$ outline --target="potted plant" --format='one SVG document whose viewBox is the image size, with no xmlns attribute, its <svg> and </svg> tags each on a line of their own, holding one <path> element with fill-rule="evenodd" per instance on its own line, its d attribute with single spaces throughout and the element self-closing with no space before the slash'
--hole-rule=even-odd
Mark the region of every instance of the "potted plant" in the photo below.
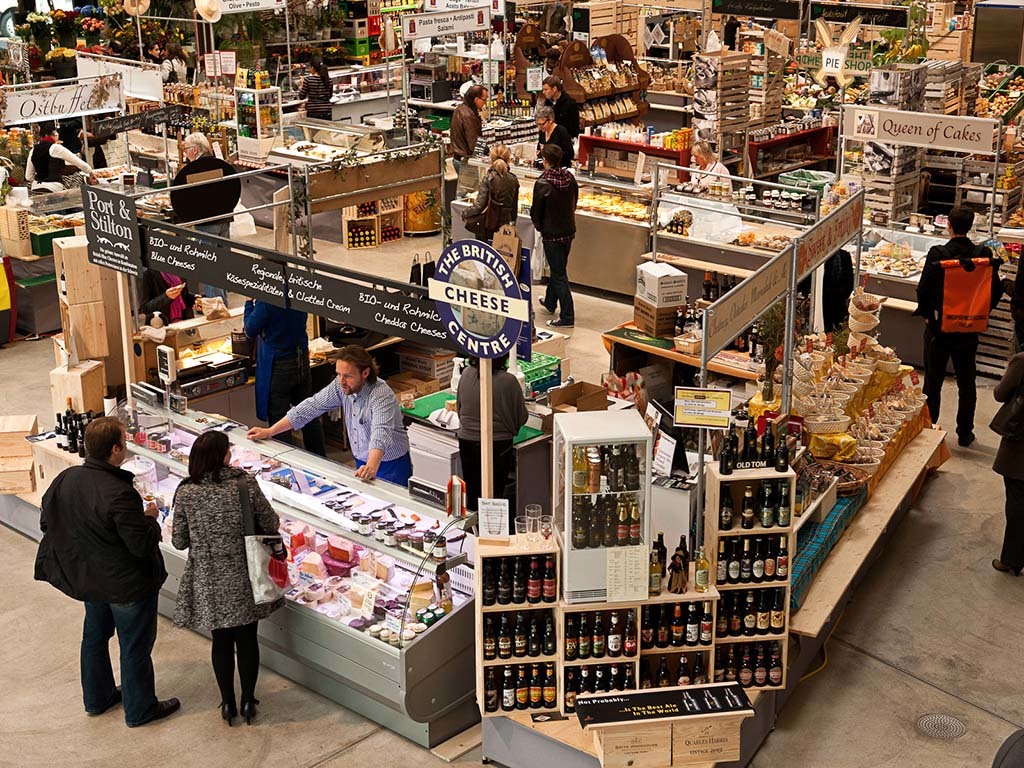
<svg viewBox="0 0 1024 768">
<path fill-rule="evenodd" d="M 93 46 L 99 44 L 101 34 L 105 27 L 105 22 L 97 18 L 88 17 L 82 19 L 81 26 L 84 36 L 86 46 Z"/>
<path fill-rule="evenodd" d="M 45 59 L 54 69 L 55 76 L 59 79 L 73 78 L 76 74 L 76 67 L 75 60 L 76 52 L 72 49 L 64 47 L 59 47 L 46 54 Z"/>
<path fill-rule="evenodd" d="M 53 10 L 50 15 L 53 25 L 53 29 L 57 37 L 59 45 L 62 47 L 72 49 L 77 45 L 77 34 L 81 21 L 81 15 L 76 11 Z"/>
<path fill-rule="evenodd" d="M 759 334 L 763 348 L 765 372 L 761 393 L 764 403 L 771 403 L 775 398 L 774 386 L 776 369 L 781 361 L 785 329 L 785 301 L 780 301 L 768 308 L 757 322 Z"/>
<path fill-rule="evenodd" d="M 40 50 L 42 54 L 49 52 L 52 46 L 52 37 L 53 31 L 52 24 L 52 20 L 49 15 L 35 12 L 30 12 L 25 19 L 30 28 L 32 37 L 36 45 Z"/>
</svg>

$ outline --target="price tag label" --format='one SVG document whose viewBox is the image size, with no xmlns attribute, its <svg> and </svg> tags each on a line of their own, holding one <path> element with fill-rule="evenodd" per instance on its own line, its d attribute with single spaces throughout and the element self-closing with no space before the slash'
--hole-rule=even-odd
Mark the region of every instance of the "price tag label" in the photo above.
<svg viewBox="0 0 1024 768">
<path fill-rule="evenodd" d="M 526 71 L 526 90 L 529 92 L 539 92 L 542 90 L 545 71 L 544 67 L 528 67 Z"/>
<path fill-rule="evenodd" d="M 910 377 L 911 381 L 914 386 L 918 385 L 920 380 L 918 374 L 916 370 L 910 372 Z"/>
<path fill-rule="evenodd" d="M 385 621 L 385 627 L 393 633 L 397 633 L 401 632 L 402 624 L 401 617 L 393 613 L 390 612 L 386 614 Z"/>
<path fill-rule="evenodd" d="M 341 609 L 339 616 L 346 616 L 351 613 L 352 607 L 350 599 L 342 595 L 337 597 L 337 602 Z"/>
<path fill-rule="evenodd" d="M 361 608 L 361 614 L 364 619 L 369 619 L 373 616 L 377 589 L 365 593 Z"/>
</svg>

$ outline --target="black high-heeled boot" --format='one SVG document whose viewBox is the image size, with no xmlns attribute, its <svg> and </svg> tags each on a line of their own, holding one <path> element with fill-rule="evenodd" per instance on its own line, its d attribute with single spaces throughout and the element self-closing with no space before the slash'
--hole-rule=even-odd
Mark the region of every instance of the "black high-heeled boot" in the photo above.
<svg viewBox="0 0 1024 768">
<path fill-rule="evenodd" d="M 221 703 L 221 716 L 227 723 L 229 727 L 233 726 L 233 719 L 238 716 L 237 706 L 233 703 Z"/>
<path fill-rule="evenodd" d="M 257 713 L 257 709 L 256 705 L 260 702 L 258 700 L 252 699 L 254 700 L 242 701 L 240 713 L 247 725 L 251 725 Z"/>
</svg>

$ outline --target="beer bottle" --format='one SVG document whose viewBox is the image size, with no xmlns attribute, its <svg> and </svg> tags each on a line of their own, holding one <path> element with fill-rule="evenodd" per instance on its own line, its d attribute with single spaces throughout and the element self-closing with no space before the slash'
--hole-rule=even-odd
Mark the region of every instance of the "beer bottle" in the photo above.
<svg viewBox="0 0 1024 768">
<path fill-rule="evenodd" d="M 718 612 L 716 617 L 715 628 L 715 634 L 719 637 L 725 637 L 728 633 L 728 607 L 731 603 L 733 592 L 728 592 L 723 594 L 723 598 Z"/>
<path fill-rule="evenodd" d="M 617 503 L 617 520 L 615 546 L 624 546 L 629 544 L 630 517 L 630 513 L 624 496 L 619 496 Z"/>
<path fill-rule="evenodd" d="M 515 708 L 519 710 L 524 710 L 529 708 L 529 684 L 528 671 L 526 665 L 520 665 L 517 669 L 517 675 L 515 692 L 516 700 Z"/>
<path fill-rule="evenodd" d="M 732 592 L 733 599 L 730 605 L 730 610 L 728 632 L 728 636 L 741 636 L 743 627 L 741 597 L 739 592 Z"/>
<path fill-rule="evenodd" d="M 616 503 L 613 496 L 607 495 L 603 495 L 600 501 L 604 508 L 604 528 L 603 545 L 606 547 L 612 547 L 617 545 L 619 520 Z M 628 537 L 628 523 L 625 530 L 625 536 Z"/>
<path fill-rule="evenodd" d="M 610 613 L 606 647 L 607 653 L 609 657 L 618 657 L 622 655 L 622 628 L 619 622 L 619 617 L 618 612 L 614 611 Z"/>
<path fill-rule="evenodd" d="M 742 687 L 747 688 L 752 685 L 754 673 L 750 655 L 750 645 L 743 645 L 742 657 L 739 668 L 737 680 Z"/>
<path fill-rule="evenodd" d="M 760 458 L 770 466 L 775 460 L 775 445 L 773 425 L 770 421 L 766 420 L 764 432 L 761 439 Z"/>
<path fill-rule="evenodd" d="M 734 644 L 729 644 L 727 652 L 724 673 L 724 682 L 736 682 L 738 675 L 738 670 Z"/>
<path fill-rule="evenodd" d="M 522 612 L 517 612 L 515 622 L 513 633 L 513 655 L 520 658 L 527 656 L 527 629 L 525 617 Z"/>
<path fill-rule="evenodd" d="M 711 609 L 711 603 L 706 600 L 703 604 L 703 611 L 701 617 L 699 639 L 700 645 L 710 645 L 713 638 L 714 622 Z"/>
<path fill-rule="evenodd" d="M 604 692 L 610 690 L 610 686 L 608 684 L 608 678 L 606 673 L 606 669 L 604 665 L 599 665 L 594 668 L 593 681 L 593 687 L 595 692 Z"/>
<path fill-rule="evenodd" d="M 774 467 L 777 472 L 786 472 L 789 465 L 789 451 L 784 434 L 780 439 L 776 451 L 774 459 Z"/>
<path fill-rule="evenodd" d="M 694 685 L 704 685 L 708 683 L 708 678 L 703 659 L 703 653 L 697 653 L 694 664 L 692 680 Z"/>
<path fill-rule="evenodd" d="M 757 430 L 755 422 L 753 418 L 748 420 L 744 433 L 743 461 L 748 462 L 755 462 L 758 458 L 758 445 Z"/>
<path fill-rule="evenodd" d="M 490 606 L 495 604 L 497 600 L 497 587 L 492 559 L 486 559 L 483 563 L 483 579 L 482 602 L 483 606 Z"/>
<path fill-rule="evenodd" d="M 596 659 L 603 658 L 606 653 L 606 640 L 605 629 L 601 613 L 597 612 L 595 616 L 592 633 L 591 648 L 591 656 Z"/>
<path fill-rule="evenodd" d="M 640 649 L 649 649 L 654 647 L 654 637 L 655 631 L 653 617 L 653 607 L 643 607 L 642 614 L 640 637 Z"/>
<path fill-rule="evenodd" d="M 706 270 L 704 274 L 702 289 L 702 300 L 711 302 L 712 283 L 710 270 Z"/>
<path fill-rule="evenodd" d="M 641 544 L 642 534 L 642 523 L 640 507 L 636 500 L 631 498 L 629 502 L 630 513 L 629 522 L 629 539 L 628 543 L 635 546 Z"/>
<path fill-rule="evenodd" d="M 765 589 L 760 591 L 760 597 L 756 616 L 757 630 L 758 635 L 768 633 L 770 625 L 770 616 L 771 606 L 770 599 L 772 590 Z"/>
<path fill-rule="evenodd" d="M 513 676 L 513 670 L 511 666 L 504 666 L 503 671 L 501 709 L 504 711 L 512 711 L 516 709 L 516 703 L 517 693 L 515 679 Z"/>
<path fill-rule="evenodd" d="M 664 536 L 663 532 L 659 531 L 655 548 L 657 552 L 660 566 L 660 573 L 663 580 L 665 576 L 667 564 L 667 549 L 664 543 Z"/>
<path fill-rule="evenodd" d="M 554 655 L 557 651 L 557 640 L 553 617 L 551 612 L 546 612 L 545 623 L 542 641 L 542 650 L 545 655 Z"/>
<path fill-rule="evenodd" d="M 575 614 L 567 614 L 565 622 L 565 644 L 564 657 L 566 661 L 574 661 L 578 658 L 579 642 L 579 637 L 576 618 Z"/>
<path fill-rule="evenodd" d="M 636 628 L 633 610 L 627 610 L 623 639 L 623 655 L 626 657 L 635 657 L 637 654 L 637 645 Z"/>
<path fill-rule="evenodd" d="M 541 655 L 542 643 L 541 631 L 536 611 L 531 613 L 527 642 L 527 655 L 531 657 L 536 657 Z"/>
<path fill-rule="evenodd" d="M 485 712 L 496 712 L 499 708 L 499 698 L 494 669 L 493 667 L 487 667 L 485 674 Z"/>
<path fill-rule="evenodd" d="M 755 653 L 754 676 L 754 687 L 763 687 L 767 684 L 768 676 L 768 671 L 765 657 L 763 644 L 757 643 Z"/>
<path fill-rule="evenodd" d="M 510 604 L 512 600 L 512 582 L 509 567 L 508 558 L 501 558 L 499 569 L 499 575 L 497 583 L 497 601 L 499 604 L 506 605 Z"/>
<path fill-rule="evenodd" d="M 677 681 L 676 685 L 682 687 L 691 685 L 692 681 L 690 674 L 689 661 L 686 654 L 681 654 L 679 658 Z"/>
<path fill-rule="evenodd" d="M 773 602 L 770 613 L 770 632 L 773 634 L 782 634 L 785 630 L 785 589 L 776 589 Z"/>
<path fill-rule="evenodd" d="M 764 578 L 765 581 L 770 581 L 776 579 L 776 544 L 771 536 L 765 541 Z"/>
<path fill-rule="evenodd" d="M 594 681 L 590 673 L 589 667 L 585 665 L 580 668 L 577 689 L 577 693 L 594 693 Z"/>
<path fill-rule="evenodd" d="M 492 616 L 489 615 L 485 617 L 483 635 L 483 656 L 484 660 L 491 660 L 497 658 L 497 636 L 495 631 L 494 620 Z"/>
<path fill-rule="evenodd" d="M 732 447 L 729 440 L 725 439 L 720 450 L 719 459 L 719 473 L 724 476 L 732 474 L 735 468 L 735 457 L 732 452 Z"/>
<path fill-rule="evenodd" d="M 728 484 L 722 484 L 722 497 L 720 505 L 719 531 L 727 531 L 733 529 L 734 519 L 734 511 L 732 498 Z"/>
<path fill-rule="evenodd" d="M 592 637 L 587 613 L 582 613 L 580 617 L 578 641 L 578 659 L 587 659 L 591 657 L 591 645 Z"/>
<path fill-rule="evenodd" d="M 624 451 L 626 457 L 625 474 L 625 490 L 640 490 L 640 461 L 637 451 L 641 448 L 638 446 L 634 446 Z"/>
<path fill-rule="evenodd" d="M 540 671 L 539 665 L 535 664 L 531 666 L 529 681 L 529 700 L 530 708 L 538 709 L 543 707 L 543 682 Z"/>
<path fill-rule="evenodd" d="M 662 582 L 661 565 L 658 559 L 657 548 L 651 550 L 649 565 L 649 596 L 655 596 L 660 595 L 662 590 Z"/>
<path fill-rule="evenodd" d="M 740 582 L 741 569 L 740 550 L 740 546 L 741 542 L 739 538 L 731 539 L 729 559 L 727 569 L 727 582 L 731 584 L 735 584 Z"/>
<path fill-rule="evenodd" d="M 575 549 L 584 549 L 588 547 L 589 525 L 589 521 L 587 513 L 586 497 L 574 497 L 572 503 L 572 508 L 573 512 L 572 519 L 572 547 Z"/>
<path fill-rule="evenodd" d="M 778 526 L 783 527 L 789 526 L 791 519 L 791 515 L 788 483 L 784 480 L 779 481 L 779 492 L 777 498 L 778 503 L 777 512 L 777 521 Z"/>
<path fill-rule="evenodd" d="M 574 712 L 578 681 L 578 675 L 575 667 L 569 667 L 565 669 L 564 692 L 564 705 L 566 713 Z"/>
<path fill-rule="evenodd" d="M 676 602 L 673 610 L 673 614 L 671 626 L 671 645 L 674 647 L 680 647 L 684 645 L 685 637 L 685 626 L 682 605 Z"/>
<path fill-rule="evenodd" d="M 555 559 L 553 555 L 546 555 L 542 581 L 542 601 L 546 603 L 554 603 L 557 599 L 557 577 L 555 567 Z"/>
<path fill-rule="evenodd" d="M 519 557 L 515 557 L 512 581 L 512 602 L 515 604 L 521 604 L 526 602 L 527 588 L 527 577 L 523 565 L 523 558 Z"/>
<path fill-rule="evenodd" d="M 633 665 L 628 663 L 625 668 L 624 678 L 622 685 L 622 689 L 627 691 L 630 690 L 635 690 L 637 686 Z"/>
<path fill-rule="evenodd" d="M 692 602 L 688 604 L 687 615 L 687 619 L 685 631 L 685 644 L 688 646 L 695 646 L 699 644 L 700 640 L 700 627 L 701 619 L 697 603 Z"/>
<path fill-rule="evenodd" d="M 770 686 L 777 687 L 781 685 L 783 680 L 784 672 L 781 661 L 781 649 L 778 641 L 772 641 L 770 648 L 770 660 L 768 672 L 768 681 Z"/>
<path fill-rule="evenodd" d="M 541 577 L 539 559 L 537 556 L 531 556 L 529 563 L 529 571 L 527 579 L 526 599 L 530 603 L 538 603 L 541 599 Z"/>
<path fill-rule="evenodd" d="M 508 615 L 503 613 L 501 616 L 498 636 L 497 647 L 498 657 L 505 659 L 512 657 L 512 634 Z"/>
<path fill-rule="evenodd" d="M 573 494 L 584 494 L 588 492 L 587 471 L 587 461 L 584 447 L 574 447 L 572 456 L 573 484 Z"/>
<path fill-rule="evenodd" d="M 753 544 L 752 577 L 753 582 L 758 583 L 763 582 L 765 570 L 763 546 L 765 539 L 759 536 L 754 538 Z"/>
<path fill-rule="evenodd" d="M 695 590 L 700 593 L 704 593 L 708 591 L 710 587 L 710 561 L 705 557 L 703 546 L 699 548 L 697 557 L 695 561 Z"/>
<path fill-rule="evenodd" d="M 776 561 L 776 576 L 778 580 L 787 580 L 789 571 L 789 558 L 787 548 L 787 537 L 784 535 L 779 537 L 779 549 Z"/>
<path fill-rule="evenodd" d="M 668 609 L 668 605 L 663 605 L 658 608 L 659 612 L 658 624 L 656 629 L 655 642 L 656 647 L 663 648 L 669 647 L 671 634 L 669 622 Z"/>
<path fill-rule="evenodd" d="M 589 511 L 588 548 L 598 548 L 602 546 L 605 523 L 603 515 L 603 506 L 599 500 L 597 504 L 592 504 L 588 498 L 586 501 L 586 505 Z"/>
<path fill-rule="evenodd" d="M 647 659 L 641 659 L 640 666 L 640 689 L 644 690 L 652 688 L 653 684 L 650 671 L 650 667 Z"/>
<path fill-rule="evenodd" d="M 766 491 L 761 509 L 760 520 L 761 526 L 764 528 L 770 528 L 774 526 L 775 522 L 775 515 L 770 496 Z"/>
<path fill-rule="evenodd" d="M 669 687 L 670 683 L 669 672 L 667 665 L 667 661 L 665 656 L 660 656 L 660 661 L 656 676 L 656 687 Z"/>
<path fill-rule="evenodd" d="M 621 690 L 621 684 L 620 669 L 617 664 L 612 664 L 608 669 L 606 677 L 606 690 Z"/>
<path fill-rule="evenodd" d="M 755 515 L 754 510 L 754 505 L 753 490 L 751 486 L 747 485 L 744 490 L 744 494 L 741 511 L 741 528 L 746 529 L 752 529 L 754 526 Z"/>
<path fill-rule="evenodd" d="M 719 540 L 718 554 L 716 564 L 716 584 L 723 584 L 727 582 L 728 574 L 728 558 L 726 554 L 726 542 L 724 538 Z"/>
<path fill-rule="evenodd" d="M 557 705 L 557 685 L 555 671 L 555 667 L 553 663 L 547 662 L 544 669 L 542 696 L 542 704 L 544 709 L 554 709 Z"/>
<path fill-rule="evenodd" d="M 756 634 L 757 626 L 757 614 L 755 594 L 752 590 L 746 593 L 743 621 L 743 634 L 746 636 L 751 636 Z"/>
<path fill-rule="evenodd" d="M 753 559 L 751 551 L 751 542 L 749 537 L 743 537 L 743 551 L 740 563 L 740 576 L 739 581 L 742 583 L 750 583 L 753 577 Z"/>
</svg>

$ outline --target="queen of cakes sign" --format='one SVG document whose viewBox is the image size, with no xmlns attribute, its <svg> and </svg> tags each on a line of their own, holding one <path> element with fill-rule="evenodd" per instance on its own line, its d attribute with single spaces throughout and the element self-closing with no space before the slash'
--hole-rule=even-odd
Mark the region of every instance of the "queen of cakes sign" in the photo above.
<svg viewBox="0 0 1024 768">
<path fill-rule="evenodd" d="M 503 356 L 512 350 L 519 338 L 524 323 L 529 321 L 529 302 L 523 297 L 529 293 L 520 283 L 503 256 L 488 244 L 475 240 L 462 240 L 451 243 L 442 253 L 437 263 L 434 277 L 429 281 L 429 297 L 433 300 L 450 339 L 471 356 L 491 359 Z"/>
<path fill-rule="evenodd" d="M 873 107 L 869 108 L 846 108 L 843 113 L 843 133 L 847 138 L 855 140 L 869 140 L 900 145 L 924 147 L 949 151 L 992 154 L 996 145 L 999 126 L 998 120 L 969 117 L 959 117 Z"/>
</svg>

